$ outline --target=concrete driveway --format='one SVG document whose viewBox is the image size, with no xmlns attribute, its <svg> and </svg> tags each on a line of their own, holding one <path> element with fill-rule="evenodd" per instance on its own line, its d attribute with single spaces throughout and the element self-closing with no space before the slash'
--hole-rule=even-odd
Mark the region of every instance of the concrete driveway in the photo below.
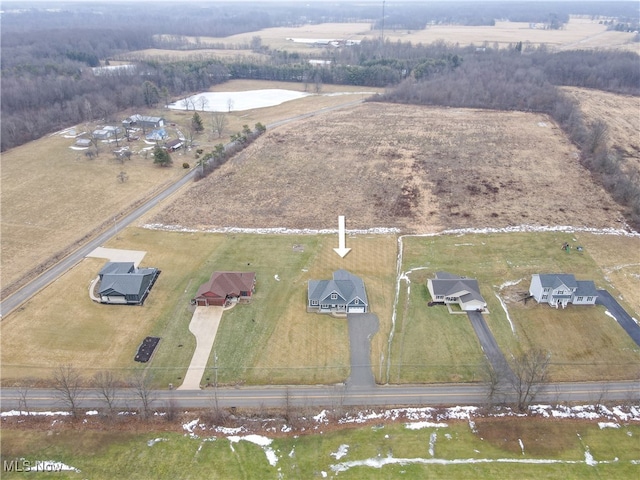
<svg viewBox="0 0 640 480">
<path fill-rule="evenodd" d="M 196 347 L 182 385 L 177 390 L 199 390 L 202 377 L 205 371 L 223 311 L 223 307 L 211 306 L 198 306 L 195 310 L 189 326 L 189 329 L 196 338 Z"/>
</svg>

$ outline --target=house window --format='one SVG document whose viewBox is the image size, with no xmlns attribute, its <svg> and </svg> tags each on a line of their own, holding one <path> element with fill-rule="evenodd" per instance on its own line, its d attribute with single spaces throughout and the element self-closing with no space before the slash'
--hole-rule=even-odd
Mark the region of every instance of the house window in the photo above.
<svg viewBox="0 0 640 480">
<path fill-rule="evenodd" d="M 590 302 L 594 301 L 593 300 L 593 298 L 594 297 L 591 296 L 587 297 L 587 301 Z"/>
<path fill-rule="evenodd" d="M 549 292 L 549 288 L 547 286 L 543 291 L 548 293 Z"/>
<path fill-rule="evenodd" d="M 359 304 L 360 302 L 360 300 L 359 299 L 355 299 L 354 302 L 354 304 Z"/>
<path fill-rule="evenodd" d="M 436 298 L 436 300 L 440 300 L 444 298 L 443 295 L 437 295 Z"/>
<path fill-rule="evenodd" d="M 544 300 L 548 299 L 548 295 L 543 295 L 542 298 L 542 300 Z"/>
<path fill-rule="evenodd" d="M 334 300 L 335 300 L 339 297 L 338 296 L 336 293 L 332 293 L 331 295 L 331 299 Z"/>
<path fill-rule="evenodd" d="M 576 301 L 580 302 L 583 301 L 584 297 L 582 296 L 580 296 L 576 298 Z"/>
<path fill-rule="evenodd" d="M 564 290 L 559 290 L 558 289 L 557 294 L 560 295 L 564 294 Z"/>
<path fill-rule="evenodd" d="M 317 306 L 318 304 L 318 300 L 311 300 L 311 305 L 313 306 Z"/>
<path fill-rule="evenodd" d="M 327 310 L 331 307 L 330 306 L 326 304 L 322 304 L 324 305 L 321 305 L 321 309 L 326 310 Z"/>
</svg>

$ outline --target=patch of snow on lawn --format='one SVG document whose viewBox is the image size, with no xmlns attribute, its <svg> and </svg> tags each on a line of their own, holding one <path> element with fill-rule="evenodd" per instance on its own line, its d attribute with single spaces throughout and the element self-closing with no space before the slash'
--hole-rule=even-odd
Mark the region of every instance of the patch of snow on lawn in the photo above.
<svg viewBox="0 0 640 480">
<path fill-rule="evenodd" d="M 432 432 L 430 436 L 429 444 L 429 448 L 428 450 L 431 457 L 434 457 L 435 453 L 435 445 L 437 438 L 437 434 L 436 432 Z"/>
<path fill-rule="evenodd" d="M 228 436 L 232 450 L 233 450 L 233 446 L 231 444 L 236 443 L 243 440 L 261 446 L 268 460 L 270 465 L 275 467 L 278 461 L 278 457 L 275 451 L 269 446 L 273 440 L 263 436 L 254 434 L 250 434 L 242 437 L 238 436 Z"/>
<path fill-rule="evenodd" d="M 449 425 L 445 423 L 437 423 L 426 421 L 422 422 L 417 422 L 409 423 L 405 424 L 405 428 L 412 430 L 417 430 L 425 428 L 445 428 Z"/>
<path fill-rule="evenodd" d="M 598 462 L 594 460 L 594 459 L 591 453 L 590 452 L 588 447 L 586 447 L 585 452 L 585 464 L 589 465 L 590 466 L 596 466 Z"/>
<path fill-rule="evenodd" d="M 506 305 L 503 300 L 498 294 L 494 292 L 494 294 L 499 301 L 505 313 L 507 319 L 509 323 L 513 334 L 515 335 L 515 328 L 508 311 Z"/>
<path fill-rule="evenodd" d="M 620 428 L 620 425 L 616 423 L 612 422 L 598 422 L 598 425 L 600 429 L 609 428 L 616 428 L 614 429 Z"/>
<path fill-rule="evenodd" d="M 9 410 L 11 411 L 1 412 L 0 417 L 25 416 L 67 416 L 72 413 L 65 411 L 44 411 L 40 412 L 34 411 L 29 411 Z"/>
<path fill-rule="evenodd" d="M 217 432 L 220 433 L 227 435 L 232 435 L 244 432 L 247 430 L 243 427 L 237 427 L 233 428 L 221 426 L 217 426 L 213 429 Z"/>
<path fill-rule="evenodd" d="M 334 452 L 329 455 L 333 457 L 337 460 L 338 460 L 343 457 L 348 453 L 349 445 L 343 444 L 338 448 L 337 452 Z"/>
<path fill-rule="evenodd" d="M 525 455 L 524 447 L 523 443 L 521 439 L 518 439 L 519 444 L 522 452 L 522 455 Z"/>
<path fill-rule="evenodd" d="M 232 227 L 225 227 L 206 229 L 196 229 L 179 225 L 167 225 L 155 223 L 153 224 L 144 224 L 142 228 L 152 230 L 191 233 L 199 233 L 197 232 L 210 233 L 255 234 L 269 235 L 273 234 L 288 235 L 310 235 L 333 234 L 339 233 L 337 229 L 295 229 L 283 227 L 250 228 Z M 400 229 L 393 227 L 374 227 L 367 229 L 362 229 L 346 230 L 347 235 L 383 234 L 383 235 L 400 233 Z"/>
<path fill-rule="evenodd" d="M 152 439 L 147 442 L 147 445 L 150 447 L 154 446 L 155 444 L 159 442 L 164 442 L 169 440 L 166 438 L 154 438 L 156 439 Z"/>
</svg>

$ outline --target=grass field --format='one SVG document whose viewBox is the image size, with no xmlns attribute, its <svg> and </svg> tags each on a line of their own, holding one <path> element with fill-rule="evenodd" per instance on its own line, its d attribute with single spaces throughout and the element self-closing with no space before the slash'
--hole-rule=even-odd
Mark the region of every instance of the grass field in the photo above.
<svg viewBox="0 0 640 480">
<path fill-rule="evenodd" d="M 593 279 L 598 287 L 608 288 L 637 319 L 638 315 L 638 238 L 560 233 L 482 234 L 404 237 L 403 270 L 411 280 L 410 294 L 402 280 L 389 363 L 388 340 L 392 329 L 397 241 L 394 235 L 356 235 L 347 239 L 352 251 L 343 260 L 332 251 L 337 241 L 334 235 L 262 235 L 163 232 L 129 227 L 106 246 L 148 251 L 141 265 L 159 267 L 162 273 L 143 307 L 105 306 L 89 301 L 87 287 L 105 261 L 89 257 L 2 322 L 2 381 L 5 386 L 21 381 L 48 382 L 54 367 L 68 362 L 82 369 L 88 379 L 98 370 L 113 369 L 125 380 L 135 369 L 146 368 L 152 374 L 155 386 L 180 385 L 196 344 L 188 328 L 192 312 L 189 300 L 214 270 L 245 270 L 257 272 L 258 284 L 253 303 L 224 312 L 203 384 L 211 383 L 216 354 L 219 384 L 254 384 L 329 383 L 344 381 L 349 373 L 349 347 L 346 321 L 306 312 L 306 286 L 309 279 L 330 278 L 333 271 L 343 267 L 364 278 L 372 311 L 380 317 L 380 329 L 372 341 L 372 363 L 377 381 L 383 383 L 477 381 L 484 358 L 466 315 L 450 315 L 443 309 L 427 307 L 426 278 L 440 269 L 477 278 L 491 313 L 485 318 L 506 356 L 534 346 L 552 352 L 552 380 L 606 380 L 636 378 L 640 352 L 616 322 L 599 307 L 572 307 L 562 311 L 517 300 L 527 290 L 531 273 L 564 271 L 574 273 L 580 279 Z M 154 357 L 147 366 L 132 361 L 138 345 L 147 334 L 163 338 Z M 586 246 L 584 252 L 565 253 L 558 247 L 565 241 Z M 514 332 L 496 294 L 500 294 L 507 306 Z M 521 280 L 516 285 L 500 289 L 501 284 Z"/>
<path fill-rule="evenodd" d="M 349 372 L 349 347 L 346 321 L 306 312 L 306 280 L 329 278 L 337 268 L 347 268 L 364 278 L 372 307 L 380 316 L 381 328 L 372 345 L 376 358 L 382 354 L 390 327 L 395 265 L 395 239 L 392 235 L 349 239 L 353 251 L 343 260 L 331 250 L 338 244 L 335 236 L 312 235 L 304 236 L 234 235 L 191 233 L 170 233 L 131 228 L 122 232 L 107 246 L 148 251 L 141 265 L 158 267 L 162 272 L 143 307 L 108 306 L 92 303 L 88 297 L 88 285 L 106 261 L 87 259 L 2 322 L 2 381 L 5 386 L 20 380 L 47 382 L 55 366 L 71 363 L 90 377 L 98 370 L 114 369 L 125 381 L 133 369 L 147 368 L 156 386 L 179 385 L 195 348 L 195 341 L 188 329 L 192 311 L 189 301 L 203 282 L 216 270 L 256 271 L 258 284 L 254 301 L 248 305 L 240 305 L 224 314 L 213 350 L 218 356 L 219 383 L 300 383 L 331 383 L 345 380 Z M 138 346 L 146 335 L 160 336 L 162 340 L 152 361 L 146 366 L 132 361 Z M 293 250 L 294 244 L 303 247 L 303 252 Z"/>
<path fill-rule="evenodd" d="M 38 478 L 98 479 L 117 478 L 139 479 L 160 478 L 235 478 L 253 479 L 276 478 L 341 478 L 352 479 L 405 478 L 543 478 L 592 479 L 607 478 L 629 479 L 637 477 L 639 454 L 637 439 L 640 429 L 637 425 L 625 425 L 620 428 L 599 429 L 595 422 L 513 418 L 475 419 L 474 429 L 465 421 L 451 421 L 439 428 L 408 429 L 403 423 L 391 423 L 333 430 L 293 436 L 254 437 L 254 441 L 272 442 L 263 447 L 247 438 L 231 442 L 225 434 L 204 432 L 195 437 L 162 430 L 137 433 L 130 431 L 106 431 L 74 429 L 42 431 L 2 428 L 2 461 L 9 461 L 22 458 L 28 461 L 56 461 L 78 470 L 47 474 L 41 473 Z M 4 471 L 3 478 L 23 478 L 24 473 Z"/>
<path fill-rule="evenodd" d="M 583 234 L 551 233 L 511 234 L 475 234 L 456 236 L 404 237 L 403 272 L 419 268 L 408 275 L 411 281 L 409 296 L 403 280 L 393 343 L 390 382 L 477 380 L 483 357 L 468 320 L 465 315 L 449 315 L 444 308 L 428 308 L 425 303 L 430 300 L 425 281 L 441 270 L 478 279 L 481 291 L 491 312 L 485 318 L 503 352 L 508 358 L 530 348 L 541 348 L 552 353 L 550 374 L 553 381 L 584 380 L 610 380 L 637 377 L 640 350 L 613 318 L 607 315 L 603 307 L 570 307 L 564 310 L 558 310 L 530 301 L 526 305 L 521 300 L 528 290 L 532 273 L 572 272 L 577 278 L 594 280 L 598 288 L 606 288 L 615 296 L 628 300 L 620 300 L 632 316 L 638 319 L 638 277 L 633 274 L 639 267 L 639 242 L 637 238 Z M 566 253 L 559 247 L 565 242 L 586 247 L 583 252 Z M 612 280 L 610 270 L 627 273 L 620 281 L 620 291 Z M 618 268 L 599 263 L 606 258 L 610 262 L 620 261 Z M 508 318 L 496 294 L 503 298 L 509 314 Z M 608 250 L 615 250 L 617 256 L 608 256 Z"/>
</svg>

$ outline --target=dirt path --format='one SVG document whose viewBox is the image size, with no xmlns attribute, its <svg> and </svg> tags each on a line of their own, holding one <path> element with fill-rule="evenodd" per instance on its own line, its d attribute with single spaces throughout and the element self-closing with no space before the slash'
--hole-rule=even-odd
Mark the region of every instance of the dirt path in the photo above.
<svg viewBox="0 0 640 480">
<path fill-rule="evenodd" d="M 185 378 L 178 390 L 200 390 L 200 383 L 208 361 L 222 315 L 223 307 L 207 306 L 209 307 L 196 307 L 189 328 L 196 338 L 196 347 Z"/>
</svg>

